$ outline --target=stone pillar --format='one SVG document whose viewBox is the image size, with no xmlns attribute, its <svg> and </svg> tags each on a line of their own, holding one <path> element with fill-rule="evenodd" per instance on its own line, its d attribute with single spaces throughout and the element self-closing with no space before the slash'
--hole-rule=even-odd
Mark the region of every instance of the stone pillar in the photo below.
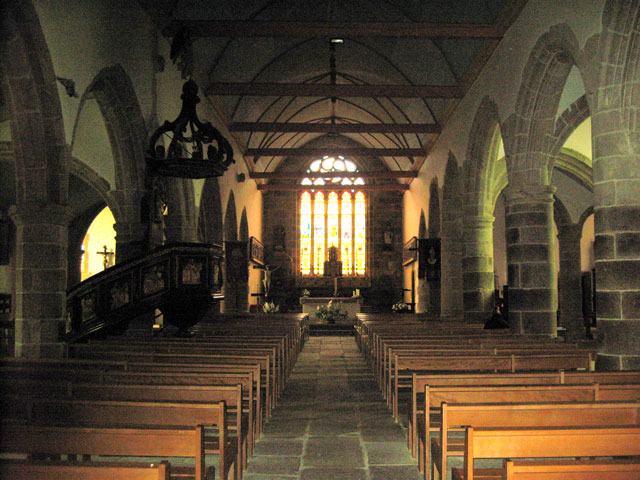
<svg viewBox="0 0 640 480">
<path fill-rule="evenodd" d="M 65 332 L 68 228 L 70 218 L 67 207 L 58 205 L 33 205 L 29 204 L 18 208 L 13 208 L 11 214 L 16 230 L 16 280 L 15 355 L 19 357 L 42 358 L 62 358 L 64 345 L 62 339 Z"/>
<path fill-rule="evenodd" d="M 135 222 L 117 222 L 114 226 L 116 233 L 116 262 L 120 263 L 129 259 L 136 257 L 145 253 L 145 235 L 147 230 L 147 226 L 141 223 Z"/>
<path fill-rule="evenodd" d="M 554 262 L 553 195 L 555 187 L 543 186 L 529 186 L 528 191 L 517 191 L 508 186 L 506 198 L 506 220 L 509 299 L 509 320 L 513 332 L 534 335 L 557 336 L 557 276 Z"/>
<path fill-rule="evenodd" d="M 638 175 L 639 155 L 621 155 L 612 149 L 607 156 L 600 157 L 594 164 L 594 198 L 600 203 L 595 205 L 595 249 L 597 334 L 603 341 L 597 357 L 596 366 L 597 370 L 631 370 L 640 369 L 640 179 L 612 181 L 622 174 Z M 595 172 L 606 179 L 597 180 Z"/>
<path fill-rule="evenodd" d="M 560 318 L 561 325 L 566 329 L 565 338 L 569 341 L 574 341 L 585 337 L 585 332 L 582 307 L 581 260 L 580 242 L 582 233 L 582 224 L 558 225 L 559 258 L 558 291 Z"/>
<path fill-rule="evenodd" d="M 415 308 L 417 313 L 424 313 L 428 312 L 430 304 L 430 295 L 429 282 L 424 278 L 420 278 L 417 272 L 412 272 L 416 279 L 416 304 Z"/>
<path fill-rule="evenodd" d="M 463 220 L 464 229 L 463 242 L 463 292 L 464 320 L 471 323 L 484 323 L 491 317 L 493 305 L 494 281 L 493 254 L 493 227 L 494 217 L 490 215 L 465 216 Z"/>
<path fill-rule="evenodd" d="M 463 312 L 462 305 L 463 292 L 462 283 L 462 249 L 463 245 L 461 237 L 459 216 L 450 215 L 454 218 L 443 218 L 442 229 L 441 260 L 441 315 L 445 317 L 452 316 L 462 316 Z"/>
</svg>

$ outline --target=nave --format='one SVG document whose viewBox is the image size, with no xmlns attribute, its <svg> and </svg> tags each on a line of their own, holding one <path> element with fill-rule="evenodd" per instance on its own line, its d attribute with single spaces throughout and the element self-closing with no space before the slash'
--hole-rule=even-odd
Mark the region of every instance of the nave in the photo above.
<svg viewBox="0 0 640 480">
<path fill-rule="evenodd" d="M 412 459 L 406 444 L 406 429 L 395 423 L 384 401 L 371 373 L 356 345 L 353 336 L 319 336 L 308 339 L 287 384 L 280 402 L 256 447 L 255 456 L 249 460 L 245 480 L 283 480 L 287 479 L 316 480 L 324 479 L 343 480 L 420 480 L 416 461 Z"/>
</svg>

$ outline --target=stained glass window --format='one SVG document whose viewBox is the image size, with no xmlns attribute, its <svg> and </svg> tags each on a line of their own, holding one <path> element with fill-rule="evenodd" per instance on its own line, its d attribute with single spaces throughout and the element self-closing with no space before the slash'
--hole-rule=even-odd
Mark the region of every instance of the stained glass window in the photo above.
<svg viewBox="0 0 640 480">
<path fill-rule="evenodd" d="M 364 180 L 357 176 L 357 169 L 355 163 L 342 157 L 335 158 L 326 156 L 311 163 L 307 171 L 311 173 L 320 172 L 335 172 L 337 176 L 315 179 L 305 178 L 301 183 L 309 186 L 309 190 L 302 193 L 300 199 L 300 274 L 305 275 L 322 275 L 324 271 L 324 262 L 328 256 L 327 249 L 335 245 L 338 249 L 343 266 L 343 276 L 366 275 L 366 197 L 364 193 L 356 190 L 357 185 L 364 185 Z M 335 190 L 312 191 L 315 185 L 336 186 Z"/>
</svg>

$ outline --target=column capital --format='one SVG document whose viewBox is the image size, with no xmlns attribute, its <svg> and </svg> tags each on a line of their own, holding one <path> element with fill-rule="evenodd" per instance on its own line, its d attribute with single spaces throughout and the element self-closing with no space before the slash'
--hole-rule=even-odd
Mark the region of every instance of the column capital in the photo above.
<svg viewBox="0 0 640 480">
<path fill-rule="evenodd" d="M 54 204 L 35 202 L 20 203 L 22 204 L 12 205 L 9 209 L 9 216 L 17 227 L 25 225 L 44 224 L 55 225 L 64 227 L 68 226 L 73 218 L 68 205 Z"/>
<path fill-rule="evenodd" d="M 557 189 L 555 186 L 550 185 L 532 184 L 527 184 L 529 185 L 507 186 L 503 191 L 506 201 L 508 205 L 521 204 L 554 203 L 554 195 Z"/>
<path fill-rule="evenodd" d="M 557 225 L 558 233 L 557 237 L 567 238 L 567 239 L 571 238 L 575 238 L 579 239 L 582 235 L 583 225 L 581 224 L 564 224 L 560 225 Z"/>
<path fill-rule="evenodd" d="M 463 218 L 463 224 L 465 228 L 473 228 L 478 229 L 489 228 L 493 228 L 493 225 L 496 218 L 492 215 L 485 214 L 483 215 L 465 215 Z"/>
</svg>

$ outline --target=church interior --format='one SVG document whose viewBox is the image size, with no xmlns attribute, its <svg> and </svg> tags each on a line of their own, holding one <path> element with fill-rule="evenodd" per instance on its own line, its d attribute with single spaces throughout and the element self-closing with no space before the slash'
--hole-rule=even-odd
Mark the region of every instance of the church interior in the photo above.
<svg viewBox="0 0 640 480">
<path fill-rule="evenodd" d="M 582 478 L 640 480 L 640 0 L 243 0 L 17 0 L 0 2 L 0 279 L 1 403 L 0 477 L 10 479 L 365 479 Z"/>
</svg>

